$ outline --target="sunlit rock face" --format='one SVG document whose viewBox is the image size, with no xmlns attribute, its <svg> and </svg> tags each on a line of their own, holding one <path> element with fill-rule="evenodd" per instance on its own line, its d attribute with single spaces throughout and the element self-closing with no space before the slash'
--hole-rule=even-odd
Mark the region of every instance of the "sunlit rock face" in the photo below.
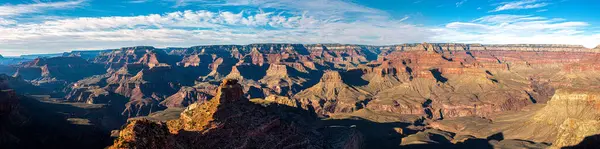
<svg viewBox="0 0 600 149">
<path fill-rule="evenodd" d="M 227 143 L 206 139 L 212 137 L 232 138 L 222 133 L 228 131 L 239 132 L 238 136 L 262 136 L 266 140 L 237 140 L 230 143 L 231 148 L 255 141 L 277 142 L 286 137 L 271 132 L 290 133 L 289 138 L 301 146 L 319 148 L 326 135 L 312 132 L 313 128 L 307 129 L 293 125 L 277 112 L 273 112 L 269 105 L 277 105 L 303 111 L 304 117 L 308 115 L 322 118 L 349 117 L 366 117 L 378 120 L 389 120 L 404 116 L 412 117 L 411 123 L 421 125 L 413 130 L 423 131 L 427 127 L 443 128 L 450 132 L 476 132 L 465 128 L 472 123 L 448 126 L 445 122 L 465 120 L 490 125 L 486 129 L 505 133 L 506 138 L 551 143 L 556 146 L 570 146 L 595 130 L 587 126 L 595 125 L 593 116 L 583 115 L 564 116 L 558 109 L 566 107 L 578 108 L 587 107 L 590 115 L 594 101 L 574 102 L 580 91 L 591 95 L 595 93 L 584 91 L 600 88 L 600 56 L 599 49 L 588 49 L 581 46 L 525 44 L 509 45 L 456 44 L 448 43 L 418 43 L 387 46 L 378 46 L 335 44 L 265 44 L 238 45 L 213 45 L 178 48 L 130 47 L 93 53 L 73 52 L 62 57 L 41 58 L 5 69 L 15 75 L 6 81 L 18 94 L 33 95 L 51 95 L 51 100 L 88 105 L 103 104 L 113 108 L 125 118 L 138 118 L 166 111 L 175 111 L 175 115 L 163 124 L 148 122 L 131 123 L 129 131 L 152 128 L 157 131 L 141 131 L 133 138 L 121 137 L 138 144 L 145 134 L 166 134 L 158 138 L 148 138 L 162 143 L 143 147 L 190 147 L 170 141 L 183 138 L 187 141 L 209 143 L 200 147 L 208 148 Z M 523 112 L 531 114 L 518 118 L 522 129 L 497 126 L 509 120 L 497 118 L 502 113 L 517 113 Z M 339 144 L 358 145 L 366 135 L 344 128 L 345 139 Z M 483 131 L 470 137 L 456 135 L 449 137 L 450 141 L 459 141 L 466 138 L 482 138 L 490 135 Z M 430 135 L 450 136 L 445 133 L 430 131 L 417 134 L 407 139 L 423 139 Z M 535 133 L 526 128 L 533 130 L 553 130 L 548 133 Z M 263 128 L 271 130 L 267 131 L 240 128 Z M 531 106 L 544 107 L 548 107 L 531 110 Z M 550 117 L 546 113 L 560 113 Z M 497 144 L 511 144 L 512 140 Z M 241 119 L 244 123 L 229 119 Z M 303 134 L 308 139 L 299 139 Z M 268 146 L 277 148 L 286 146 Z"/>
<path fill-rule="evenodd" d="M 599 90 L 579 89 L 559 89 L 549 102 L 546 107 L 539 111 L 533 118 L 532 122 L 552 128 L 555 130 L 552 134 L 556 138 L 553 142 L 553 147 L 557 148 L 577 145 L 584 140 L 585 137 L 591 136 L 596 134 L 600 134 L 600 108 L 600 94 Z"/>
<path fill-rule="evenodd" d="M 227 79 L 218 87 L 215 98 L 203 103 L 195 103 L 187 107 L 181 114 L 180 119 L 168 121 L 167 123 L 157 123 L 144 120 L 137 120 L 129 122 L 120 132 L 119 137 L 111 148 L 135 148 L 139 147 L 150 148 L 297 148 L 327 148 L 327 146 L 352 148 L 360 148 L 362 142 L 361 134 L 350 130 L 344 130 L 352 133 L 336 142 L 324 142 L 322 134 L 315 130 L 314 126 L 308 125 L 311 121 L 295 120 L 294 124 L 290 124 L 288 120 L 280 116 L 293 114 L 295 113 L 273 113 L 270 106 L 266 107 L 253 103 L 243 96 L 242 87 L 237 80 Z M 310 115 L 295 115 L 301 117 L 310 119 Z M 294 108 L 284 106 L 278 108 Z"/>
<path fill-rule="evenodd" d="M 434 118 L 472 116 L 486 117 L 496 112 L 517 110 L 530 104 L 547 102 L 557 87 L 595 86 L 588 76 L 600 70 L 600 54 L 593 50 L 571 45 L 539 45 L 535 44 L 497 45 L 434 43 L 421 43 L 386 46 L 347 45 L 343 44 L 262 44 L 240 45 L 218 45 L 163 49 L 141 46 L 102 51 L 91 54 L 92 58 L 60 57 L 36 60 L 17 67 L 15 75 L 48 89 L 66 91 L 63 95 L 67 101 L 93 103 L 108 102 L 103 97 L 123 96 L 128 106 L 123 113 L 129 116 L 142 116 L 169 107 L 184 107 L 198 101 L 205 101 L 213 96 L 212 91 L 192 91 L 200 86 L 217 86 L 219 81 L 229 78 L 238 79 L 244 88 L 246 97 L 265 98 L 272 95 L 287 97 L 305 109 L 314 108 L 319 114 L 328 115 L 339 113 L 350 113 L 360 109 L 407 114 L 424 114 Z M 327 83 L 322 81 L 332 71 L 338 72 L 341 81 Z M 74 69 L 94 70 L 80 73 Z M 72 56 L 79 56 L 82 52 L 73 52 Z"/>
<path fill-rule="evenodd" d="M 305 109 L 314 108 L 315 112 L 322 114 L 326 114 L 342 112 L 347 113 L 360 109 L 361 102 L 368 100 L 368 96 L 369 94 L 365 91 L 355 88 L 344 83 L 341 76 L 339 72 L 335 71 L 327 71 L 322 76 L 319 83 L 295 95 L 293 98 L 297 99 Z"/>
</svg>

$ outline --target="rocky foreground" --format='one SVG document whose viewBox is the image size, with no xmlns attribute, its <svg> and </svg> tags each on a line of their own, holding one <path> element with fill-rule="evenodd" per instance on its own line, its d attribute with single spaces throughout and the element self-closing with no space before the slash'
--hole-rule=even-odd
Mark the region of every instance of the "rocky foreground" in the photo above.
<svg viewBox="0 0 600 149">
<path fill-rule="evenodd" d="M 394 148 L 398 147 L 487 148 L 537 148 L 574 146 L 599 132 L 593 127 L 600 119 L 596 94 L 599 89 L 600 50 L 570 45 L 530 45 L 431 44 L 430 43 L 387 46 L 375 46 L 328 44 L 303 45 L 289 44 L 222 45 L 159 49 L 151 47 L 134 47 L 102 51 L 65 53 L 63 57 L 41 58 L 17 65 L 3 66 L 3 71 L 13 75 L 6 84 L 17 93 L 27 95 L 49 95 L 58 102 L 95 105 L 100 104 L 110 110 L 103 115 L 113 118 L 129 119 L 112 148 L 345 148 Z M 119 119 L 110 124 L 92 123 L 100 128 L 114 128 L 115 123 L 124 124 Z"/>
<path fill-rule="evenodd" d="M 287 110 L 293 110 L 289 107 L 274 105 L 265 105 L 255 104 L 243 96 L 242 86 L 235 80 L 225 80 L 219 87 L 216 96 L 208 102 L 192 104 L 181 113 L 180 119 L 172 120 L 165 123 L 157 123 L 144 120 L 134 120 L 129 122 L 121 132 L 115 144 L 109 148 L 232 148 L 323 148 L 327 146 L 334 148 L 342 148 L 348 146 L 360 146 L 362 141 L 353 139 L 361 136 L 347 136 L 347 140 L 337 140 L 333 142 L 327 142 L 323 140 L 324 136 L 315 129 L 315 125 L 311 125 L 316 119 L 313 114 L 305 113 L 281 112 Z M 354 131 L 350 128 L 345 129 L 349 132 Z"/>
</svg>

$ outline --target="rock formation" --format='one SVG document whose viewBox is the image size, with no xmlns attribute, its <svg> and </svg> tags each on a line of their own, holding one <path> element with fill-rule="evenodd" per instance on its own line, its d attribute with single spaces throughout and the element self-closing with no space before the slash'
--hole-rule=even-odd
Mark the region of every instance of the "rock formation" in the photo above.
<svg viewBox="0 0 600 149">
<path fill-rule="evenodd" d="M 201 91 L 198 89 L 191 87 L 182 87 L 178 92 L 170 96 L 160 103 L 163 105 L 167 107 L 186 107 L 191 104 L 198 102 L 202 103 L 203 102 L 207 101 L 208 99 L 212 98 L 212 95 L 206 93 Z"/>
<path fill-rule="evenodd" d="M 578 96 L 571 92 L 593 95 L 600 82 L 600 51 L 573 45 L 551 45 L 529 44 L 497 45 L 438 43 L 417 43 L 383 46 L 336 44 L 279 44 L 213 45 L 163 49 L 145 46 L 88 52 L 78 51 L 63 53 L 63 57 L 41 58 L 24 63 L 0 68 L 0 72 L 14 73 L 16 77 L 5 77 L 6 82 L 19 94 L 30 95 L 50 95 L 49 99 L 60 101 L 69 104 L 92 105 L 101 104 L 125 117 L 137 119 L 141 117 L 162 112 L 174 115 L 185 108 L 181 115 L 162 119 L 166 123 L 144 122 L 130 122 L 124 134 L 134 134 L 116 142 L 132 142 L 128 145 L 147 144 L 139 147 L 159 147 L 188 148 L 190 143 L 205 148 L 227 145 L 238 147 L 245 142 L 260 141 L 280 142 L 276 137 L 290 137 L 291 142 L 306 141 L 301 147 L 327 148 L 322 146 L 323 141 L 335 142 L 337 138 L 344 138 L 337 145 L 373 144 L 373 135 L 359 127 L 360 132 L 344 127 L 338 132 L 328 127 L 313 128 L 314 123 L 290 120 L 295 118 L 315 120 L 314 113 L 323 118 L 363 118 L 383 124 L 371 124 L 378 126 L 388 126 L 390 121 L 407 123 L 412 126 L 394 126 L 388 132 L 402 132 L 402 135 L 388 135 L 391 142 L 411 146 L 411 142 L 424 143 L 433 136 L 441 136 L 455 146 L 467 140 L 483 142 L 494 147 L 508 146 L 516 148 L 515 143 L 531 147 L 549 146 L 539 142 L 551 143 L 556 146 L 572 146 L 595 130 L 586 126 L 595 124 L 593 116 L 584 114 L 567 116 L 560 114 L 560 107 L 593 109 L 593 101 L 562 103 L 563 97 Z M 224 131 L 235 131 L 238 136 L 260 136 L 262 140 L 237 140 L 227 143 L 206 139 L 210 137 L 232 138 L 225 135 Z M 156 140 L 156 144 L 140 143 L 145 134 L 167 134 L 150 140 Z M 505 140 L 494 140 L 486 138 L 502 131 Z M 247 126 L 228 118 L 239 119 L 251 125 Z M 430 128 L 435 128 L 445 132 L 425 131 Z M 156 131 L 135 131 L 148 128 L 157 129 Z M 533 143 L 519 142 L 518 139 L 535 141 Z M 236 83 L 226 81 L 221 85 L 222 80 L 240 80 Z M 402 141 L 401 137 L 406 137 L 415 141 Z M 350 136 L 334 136 L 335 132 Z M 271 133 L 291 133 L 286 136 Z M 300 110 L 301 114 L 288 112 Z M 243 127 L 256 129 L 238 130 Z M 559 113 L 551 116 L 542 114 Z M 307 139 L 299 139 L 303 134 Z M 196 142 L 207 142 L 200 145 Z"/>
<path fill-rule="evenodd" d="M 228 148 L 324 148 L 326 144 L 321 139 L 321 134 L 316 131 L 313 126 L 307 124 L 311 121 L 303 121 L 310 115 L 296 115 L 293 113 L 276 113 L 270 108 L 287 108 L 277 106 L 273 107 L 269 106 L 265 107 L 251 102 L 243 96 L 242 86 L 235 80 L 225 80 L 220 86 L 215 97 L 207 102 L 201 103 L 195 103 L 189 106 L 181 114 L 181 118 L 161 124 L 140 120 L 130 122 L 120 133 L 119 137 L 111 148 Z M 360 147 L 360 144 L 352 143 L 340 143 L 346 147 Z M 289 116 L 296 117 L 292 119 L 284 118 Z M 351 136 L 348 140 L 352 140 Z"/>
<path fill-rule="evenodd" d="M 563 89 L 559 89 L 548 103 L 546 107 L 536 113 L 531 121 L 530 120 L 531 125 L 537 125 L 546 127 L 546 129 L 553 129 L 552 133 L 546 134 L 549 136 L 553 139 L 553 147 L 563 147 L 576 145 L 582 141 L 585 137 L 600 133 L 600 106 L 600 95 L 598 90 Z"/>
<path fill-rule="evenodd" d="M 344 83 L 341 76 L 339 72 L 335 71 L 326 71 L 323 75 L 319 83 L 295 95 L 294 98 L 301 102 L 303 106 L 308 109 L 313 107 L 316 113 L 323 114 L 327 114 L 339 112 L 351 112 L 362 108 L 363 104 L 369 100 L 370 96 L 367 92 L 348 85 Z"/>
<path fill-rule="evenodd" d="M 557 148 L 575 146 L 584 141 L 585 137 L 592 137 L 600 132 L 598 128 L 600 111 L 598 109 L 598 93 L 597 89 L 580 89 L 566 88 L 557 90 L 556 93 L 546 105 L 540 105 L 542 108 L 529 108 L 527 112 L 505 114 L 485 120 L 474 118 L 467 119 L 463 118 L 434 122 L 429 125 L 435 128 L 460 133 L 463 135 L 472 135 L 480 137 L 488 136 L 501 131 L 504 139 L 530 140 L 538 142 L 543 142 L 552 143 L 551 148 Z"/>
</svg>

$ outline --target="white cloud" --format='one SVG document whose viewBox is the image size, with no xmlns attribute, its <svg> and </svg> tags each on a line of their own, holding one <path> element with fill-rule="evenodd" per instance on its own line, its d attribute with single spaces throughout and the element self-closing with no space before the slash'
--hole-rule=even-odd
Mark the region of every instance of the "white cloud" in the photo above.
<svg viewBox="0 0 600 149">
<path fill-rule="evenodd" d="M 456 3 L 456 7 L 460 7 L 461 6 L 466 2 L 468 1 L 466 0 L 462 0 Z"/>
<path fill-rule="evenodd" d="M 521 0 L 517 1 L 501 3 L 502 4 L 489 12 L 495 12 L 507 10 L 530 9 L 544 7 L 550 4 L 545 2 L 540 2 L 540 0 Z"/>
<path fill-rule="evenodd" d="M 225 22 L 229 24 L 237 24 L 240 20 L 241 22 L 241 20 L 243 13 L 244 12 L 241 12 L 237 14 L 236 14 L 229 12 L 222 12 L 224 13 L 220 13 L 220 18 Z"/>
<path fill-rule="evenodd" d="M 127 3 L 135 3 L 133 4 L 144 3 L 148 2 L 151 0 L 129 0 L 131 1 L 127 1 Z"/>
<path fill-rule="evenodd" d="M 47 2 L 45 3 L 41 2 L 30 4 L 20 4 L 16 5 L 6 4 L 0 6 L 0 16 L 16 16 L 26 14 L 36 13 L 40 13 L 46 11 L 46 10 L 61 9 L 67 9 L 77 7 L 83 4 L 84 0 L 74 0 L 76 1 L 71 1 L 51 2 Z"/>
<path fill-rule="evenodd" d="M 265 8 L 275 9 L 292 13 L 295 13 L 296 15 L 307 14 L 314 16 L 327 17 L 334 19 L 339 19 L 343 17 L 361 17 L 382 16 L 386 16 L 387 12 L 381 10 L 368 7 L 354 3 L 348 0 L 167 0 L 170 1 L 175 1 L 176 7 L 181 6 L 185 6 L 195 4 L 206 6 L 211 6 L 215 7 L 222 6 L 236 6 L 253 7 L 258 9 Z"/>
<path fill-rule="evenodd" d="M 428 40 L 429 36 L 435 34 L 426 28 L 402 22 L 410 17 L 401 18 L 396 20 L 376 21 L 369 20 L 361 21 L 335 20 L 327 18 L 319 18 L 308 14 L 298 15 L 275 12 L 253 12 L 249 11 L 237 12 L 222 11 L 216 12 L 202 10 L 200 11 L 181 11 L 169 13 L 126 17 L 92 17 L 66 18 L 35 23 L 21 23 L 0 27 L 0 53 L 21 53 L 42 53 L 50 51 L 67 51 L 75 49 L 98 49 L 113 48 L 123 46 L 149 45 L 162 47 L 169 46 L 189 46 L 205 44 L 242 44 L 276 42 L 299 43 L 345 43 L 368 44 L 395 44 L 409 42 L 419 42 Z M 25 51 L 18 51 L 18 49 L 28 49 Z"/>
<path fill-rule="evenodd" d="M 438 42 L 458 42 L 496 44 L 518 44 L 522 43 L 537 44 L 569 44 L 584 45 L 588 47 L 600 44 L 600 34 L 589 34 L 584 29 L 590 25 L 585 22 L 568 21 L 558 18 L 549 18 L 526 15 L 492 15 L 479 18 L 469 22 L 454 22 L 448 23 L 445 27 L 432 29 L 441 34 L 432 38 Z"/>
<path fill-rule="evenodd" d="M 69 51 L 76 49 L 104 49 L 128 46 L 147 45 L 160 47 L 175 46 L 190 46 L 208 44 L 241 44 L 274 42 L 297 43 L 342 43 L 383 45 L 422 42 L 444 42 L 483 43 L 488 44 L 503 43 L 580 44 L 588 46 L 598 44 L 600 40 L 600 32 L 587 32 L 591 25 L 585 22 L 569 21 L 559 18 L 551 18 L 529 15 L 517 15 L 503 14 L 486 16 L 466 22 L 450 22 L 441 27 L 410 24 L 405 22 L 409 17 L 393 18 L 383 11 L 363 6 L 344 0 L 311 0 L 303 1 L 281 0 L 179 0 L 182 5 L 201 4 L 215 6 L 244 6 L 245 11 L 209 11 L 205 10 L 193 11 L 178 11 L 167 13 L 132 16 L 82 17 L 43 19 L 39 21 L 24 21 L 0 16 L 0 52 L 4 55 L 12 55 Z M 261 8 L 268 8 L 269 12 L 264 12 Z M 41 8 L 34 12 L 43 12 Z M 533 5 L 534 3 L 522 4 Z"/>
<path fill-rule="evenodd" d="M 471 22 L 486 23 L 497 24 L 506 23 L 510 23 L 526 21 L 543 20 L 547 18 L 534 16 L 528 15 L 514 15 L 504 14 L 500 14 L 498 15 L 493 15 L 485 16 L 474 20 Z"/>
<path fill-rule="evenodd" d="M 16 21 L 2 18 L 0 18 L 0 26 L 7 25 L 11 25 L 16 24 Z"/>
</svg>

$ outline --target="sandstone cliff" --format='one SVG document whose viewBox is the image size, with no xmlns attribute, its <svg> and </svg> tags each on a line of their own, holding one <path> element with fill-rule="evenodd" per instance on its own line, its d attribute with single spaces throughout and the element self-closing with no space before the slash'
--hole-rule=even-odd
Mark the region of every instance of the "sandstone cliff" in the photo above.
<svg viewBox="0 0 600 149">
<path fill-rule="evenodd" d="M 315 130 L 314 125 L 307 125 L 314 119 L 307 115 L 298 115 L 291 113 L 281 111 L 277 112 L 271 110 L 287 107 L 275 105 L 265 107 L 251 102 L 243 96 L 242 86 L 235 80 L 225 80 L 220 86 L 215 97 L 208 101 L 203 103 L 195 103 L 189 106 L 181 114 L 181 118 L 160 124 L 143 120 L 135 120 L 130 122 L 120 133 L 119 137 L 111 148 L 137 148 L 141 147 L 146 148 L 325 148 L 325 142 L 323 142 L 321 134 Z M 339 143 L 347 147 L 360 147 L 360 141 L 353 143 Z M 351 136 L 348 140 L 356 141 Z"/>
<path fill-rule="evenodd" d="M 370 101 L 370 94 L 367 92 L 348 85 L 343 82 L 342 77 L 339 72 L 335 71 L 327 71 L 322 75 L 320 82 L 313 86 L 297 94 L 292 98 L 294 98 L 301 102 L 303 107 L 307 109 L 314 109 L 316 113 L 327 115 L 327 114 L 339 112 L 346 113 L 351 112 L 363 108 L 365 102 Z"/>
<path fill-rule="evenodd" d="M 544 105 L 538 105 L 526 108 L 523 112 L 510 112 L 486 119 L 467 117 L 431 122 L 429 125 L 433 128 L 459 133 L 462 135 L 471 135 L 479 137 L 485 137 L 501 132 L 504 139 L 531 140 L 531 141 L 540 142 L 552 143 L 551 148 L 557 148 L 575 146 L 585 141 L 586 137 L 592 137 L 593 142 L 593 136 L 600 133 L 597 126 L 600 112 L 598 110 L 598 93 L 597 89 L 580 89 L 566 88 L 557 90 L 555 95 Z"/>
<path fill-rule="evenodd" d="M 239 123 L 222 117 L 241 119 L 255 123 L 251 127 L 277 127 L 274 132 L 296 132 L 289 137 L 314 130 L 288 124 L 312 124 L 290 120 L 294 118 L 310 119 L 300 115 L 318 114 L 323 117 L 353 116 L 366 117 L 373 121 L 386 120 L 404 121 L 404 117 L 410 117 L 409 123 L 434 127 L 455 133 L 470 133 L 473 137 L 454 135 L 447 141 L 457 141 L 467 138 L 485 138 L 498 132 L 503 132 L 508 141 L 492 141 L 492 146 L 514 142 L 509 139 L 524 139 L 548 143 L 560 140 L 558 144 L 569 146 L 585 132 L 595 131 L 584 126 L 596 124 L 585 119 L 575 119 L 579 115 L 555 122 L 549 127 L 541 127 L 543 123 L 532 119 L 538 109 L 530 107 L 541 107 L 548 102 L 558 88 L 599 88 L 600 56 L 597 51 L 573 45 L 546 45 L 530 44 L 494 45 L 443 43 L 425 43 L 378 46 L 339 44 L 267 44 L 242 45 L 212 45 L 183 48 L 126 47 L 121 49 L 93 52 L 86 56 L 83 52 L 74 52 L 67 56 L 81 56 L 81 58 L 69 57 L 43 58 L 19 65 L 16 75 L 27 81 L 15 78 L 8 79 L 17 92 L 33 95 L 48 94 L 65 102 L 86 105 L 104 104 L 126 117 L 144 116 L 167 108 L 171 111 L 188 107 L 187 114 L 181 114 L 180 120 L 162 124 L 147 122 L 132 122 L 128 131 L 146 127 L 161 129 L 156 131 L 142 131 L 134 136 L 143 140 L 145 134 L 165 134 L 163 130 L 167 128 L 171 137 L 161 136 L 155 139 L 166 140 L 153 146 L 175 146 L 189 147 L 184 144 L 170 144 L 170 139 L 198 140 L 203 141 L 208 139 L 195 134 L 207 132 L 205 136 L 231 138 L 217 134 L 226 131 L 238 131 Z M 238 79 L 242 99 L 253 98 L 250 102 L 240 102 L 242 106 L 232 106 L 210 99 L 220 99 L 217 89 L 222 89 L 219 82 L 233 78 Z M 351 146 L 361 143 L 361 138 L 371 142 L 374 135 L 357 133 L 346 128 L 341 128 L 347 136 L 326 136 L 339 132 L 317 131 L 325 134 L 310 134 L 329 142 L 343 137 L 338 145 L 346 143 Z M 429 135 L 448 136 L 434 131 L 415 134 L 414 138 L 426 140 Z M 255 136 L 267 135 L 266 138 L 279 136 L 256 130 Z M 518 119 L 520 129 L 507 126 L 516 123 L 510 119 Z M 399 135 L 391 134 L 399 142 L 389 141 L 397 146 L 401 140 Z M 257 114 L 250 116 L 235 109 L 251 111 Z M 231 113 L 245 116 L 223 116 L 215 113 Z M 402 130 L 402 136 L 412 135 L 404 128 L 392 132 Z M 295 110 L 306 112 L 301 114 L 288 114 Z M 80 70 L 93 70 L 99 73 L 78 72 Z M 241 130 L 241 137 L 251 130 Z M 41 88 L 43 92 L 26 88 Z M 541 145 L 537 143 L 524 143 L 535 146 Z M 213 147 L 224 142 L 214 142 Z M 272 107 L 295 107 L 290 109 Z M 182 123 L 186 118 L 189 124 Z M 140 139 L 133 139 L 134 144 Z M 565 93 L 561 90 L 557 95 Z"/>
<path fill-rule="evenodd" d="M 600 93 L 596 90 L 566 89 L 559 89 L 553 97 L 548 103 L 546 107 L 536 113 L 531 121 L 530 120 L 531 125 L 538 125 L 538 127 L 546 127 L 550 133 L 545 133 L 553 143 L 553 147 L 563 147 L 576 145 L 581 142 L 582 142 L 585 137 L 600 133 L 600 115 Z"/>
</svg>

